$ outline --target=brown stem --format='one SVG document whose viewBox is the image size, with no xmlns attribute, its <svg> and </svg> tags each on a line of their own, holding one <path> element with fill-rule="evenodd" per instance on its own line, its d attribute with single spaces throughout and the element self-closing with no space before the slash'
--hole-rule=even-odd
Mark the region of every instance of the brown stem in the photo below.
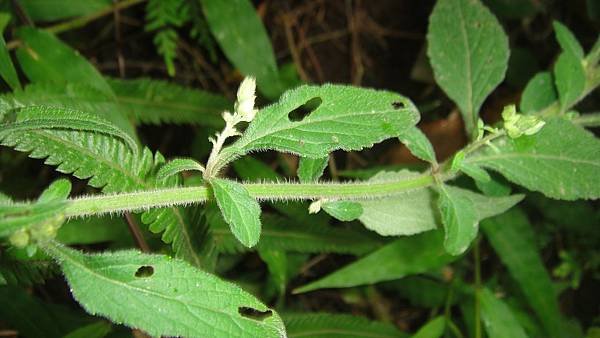
<svg viewBox="0 0 600 338">
<path fill-rule="evenodd" d="M 136 221 L 130 213 L 126 211 L 125 216 L 128 226 L 128 227 L 135 242 L 142 252 L 148 253 L 151 251 L 147 243 L 144 238 L 139 226 Z"/>
</svg>

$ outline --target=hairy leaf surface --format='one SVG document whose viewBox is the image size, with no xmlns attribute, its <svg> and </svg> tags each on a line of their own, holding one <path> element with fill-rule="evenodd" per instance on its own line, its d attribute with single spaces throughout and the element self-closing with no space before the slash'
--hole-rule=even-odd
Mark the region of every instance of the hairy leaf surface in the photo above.
<svg viewBox="0 0 600 338">
<path fill-rule="evenodd" d="M 462 254 L 468 247 L 477 234 L 478 230 L 478 215 L 474 202 L 462 191 L 449 186 L 441 186 L 438 191 L 439 196 L 438 201 L 438 206 L 441 215 L 441 219 L 445 229 L 445 233 L 444 246 L 449 253 L 455 255 Z"/>
<path fill-rule="evenodd" d="M 399 136 L 400 141 L 407 147 L 414 156 L 422 160 L 433 164 L 437 163 L 435 153 L 432 145 L 425 135 L 420 129 L 416 127 L 409 128 Z"/>
<path fill-rule="evenodd" d="M 559 95 L 560 107 L 563 112 L 579 99 L 585 88 L 586 80 L 586 75 L 581 60 L 577 58 L 574 54 L 566 51 L 560 54 L 554 66 L 554 75 L 556 87 Z"/>
<path fill-rule="evenodd" d="M 90 313 L 105 316 L 118 323 L 141 329 L 151 335 L 198 337 L 208 336 L 221 337 L 285 337 L 285 330 L 279 316 L 251 295 L 234 285 L 195 268 L 183 261 L 160 255 L 143 254 L 135 251 L 124 251 L 101 254 L 84 254 L 68 248 L 52 244 L 46 248 L 60 263 L 75 298 Z M 249 310 L 259 314 L 255 317 L 247 314 Z"/>
<path fill-rule="evenodd" d="M 326 168 L 328 163 L 329 157 L 328 156 L 320 158 L 310 158 L 302 157 L 300 158 L 297 173 L 300 182 L 305 183 L 309 183 L 316 182 L 323 174 L 324 169 Z"/>
</svg>

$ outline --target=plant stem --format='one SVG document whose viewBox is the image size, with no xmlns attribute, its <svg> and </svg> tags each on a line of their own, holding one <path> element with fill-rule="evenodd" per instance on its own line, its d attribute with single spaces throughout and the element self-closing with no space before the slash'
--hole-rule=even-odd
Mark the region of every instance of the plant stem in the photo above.
<svg viewBox="0 0 600 338">
<path fill-rule="evenodd" d="M 338 183 L 318 183 L 308 184 L 286 183 L 250 183 L 244 184 L 250 195 L 259 200 L 294 200 L 307 199 L 311 200 L 325 198 L 332 200 L 342 199 L 347 200 L 360 200 L 385 197 L 432 185 L 434 181 L 432 175 L 425 174 L 413 178 L 393 181 Z M 115 194 L 89 196 L 72 199 L 67 202 L 65 213 L 67 217 L 87 216 L 91 215 L 141 210 L 152 208 L 206 202 L 212 194 L 208 187 L 182 187 L 168 189 Z"/>
<path fill-rule="evenodd" d="M 573 119 L 573 122 L 581 126 L 586 127 L 599 127 L 600 125 L 600 112 L 595 112 L 593 113 L 587 113 Z"/>
</svg>

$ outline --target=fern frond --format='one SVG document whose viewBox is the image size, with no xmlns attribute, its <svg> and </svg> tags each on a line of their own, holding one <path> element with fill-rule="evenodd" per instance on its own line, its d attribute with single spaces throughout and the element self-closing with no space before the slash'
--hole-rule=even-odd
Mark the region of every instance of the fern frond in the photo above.
<svg viewBox="0 0 600 338">
<path fill-rule="evenodd" d="M 257 247 L 261 249 L 288 251 L 306 253 L 335 253 L 361 255 L 377 249 L 382 243 L 378 238 L 361 231 L 355 231 L 347 228 L 341 229 L 309 223 L 298 224 L 286 218 L 272 214 L 262 213 L 261 218 L 262 224 L 261 237 Z M 207 206 L 206 212 L 210 227 L 210 231 L 218 251 L 224 253 L 239 253 L 247 250 L 233 235 L 217 209 Z"/>
<path fill-rule="evenodd" d="M 0 139 L 0 144 L 11 147 L 18 151 L 29 152 L 31 158 L 45 159 L 45 164 L 57 166 L 56 170 L 64 173 L 71 174 L 81 179 L 89 179 L 88 184 L 94 187 L 102 188 L 103 192 L 123 192 L 135 190 L 144 190 L 160 187 L 174 186 L 174 180 L 158 183 L 154 176 L 158 166 L 164 163 L 164 158 L 158 153 L 154 157 L 148 148 L 143 149 L 140 154 L 136 156 L 121 142 L 116 138 L 103 134 L 81 131 L 59 130 L 35 130 L 9 134 Z M 185 220 L 185 216 L 179 208 L 164 208 L 148 211 L 141 217 L 153 232 L 163 232 L 163 241 L 171 243 L 176 255 L 198 265 L 200 261 L 195 250 L 192 236 Z"/>
<path fill-rule="evenodd" d="M 153 41 L 159 54 L 163 56 L 169 76 L 174 76 L 175 72 L 174 62 L 176 54 L 178 35 L 175 29 L 181 26 L 190 19 L 184 0 L 150 0 L 147 5 L 146 10 L 146 31 L 156 31 Z"/>
<path fill-rule="evenodd" d="M 342 314 L 316 313 L 308 313 L 304 314 L 299 313 L 281 314 L 289 337 L 301 336 L 322 337 L 377 337 L 384 338 L 388 337 L 393 338 L 408 336 L 392 325 L 387 323 L 372 321 L 366 318 L 357 316 Z"/>
<path fill-rule="evenodd" d="M 221 129 L 224 124 L 221 114 L 224 110 L 232 109 L 232 104 L 224 97 L 203 91 L 184 87 L 164 81 L 141 78 L 143 79 L 130 80 L 108 79 L 109 83 L 116 95 L 120 105 L 136 124 L 158 124 L 167 123 L 204 125 Z"/>
</svg>

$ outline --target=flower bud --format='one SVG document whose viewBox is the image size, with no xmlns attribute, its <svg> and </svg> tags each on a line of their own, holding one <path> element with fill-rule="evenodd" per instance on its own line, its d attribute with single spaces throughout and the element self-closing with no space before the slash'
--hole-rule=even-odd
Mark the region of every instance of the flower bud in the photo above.
<svg viewBox="0 0 600 338">
<path fill-rule="evenodd" d="M 254 108 L 255 100 L 256 82 L 253 77 L 246 77 L 241 83 L 237 93 L 237 101 L 235 105 L 235 111 L 240 117 L 242 121 L 250 122 L 256 114 L 256 110 Z"/>
</svg>

